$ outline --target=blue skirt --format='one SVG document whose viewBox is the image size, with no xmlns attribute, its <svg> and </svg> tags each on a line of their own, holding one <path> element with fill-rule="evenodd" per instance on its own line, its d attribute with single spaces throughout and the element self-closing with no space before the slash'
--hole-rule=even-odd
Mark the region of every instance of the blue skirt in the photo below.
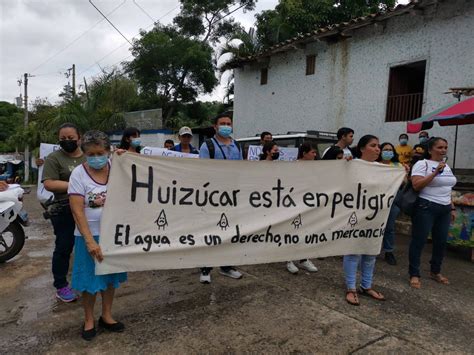
<svg viewBox="0 0 474 355">
<path fill-rule="evenodd" d="M 110 286 L 117 289 L 121 283 L 127 281 L 127 272 L 104 275 L 95 275 L 95 265 L 94 260 L 89 253 L 86 246 L 84 238 L 81 236 L 75 236 L 74 255 L 74 261 L 72 275 L 72 288 L 80 292 L 87 292 L 91 294 L 96 294 L 97 292 L 104 291 Z M 99 236 L 94 236 L 95 241 L 99 243 Z"/>
</svg>

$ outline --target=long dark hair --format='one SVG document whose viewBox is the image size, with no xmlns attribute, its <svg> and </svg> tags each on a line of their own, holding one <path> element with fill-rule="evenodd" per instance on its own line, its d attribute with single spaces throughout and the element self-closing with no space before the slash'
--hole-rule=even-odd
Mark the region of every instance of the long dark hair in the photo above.
<svg viewBox="0 0 474 355">
<path fill-rule="evenodd" d="M 394 145 L 389 142 L 385 142 L 380 145 L 380 152 L 379 157 L 377 161 L 382 161 L 382 153 L 384 146 L 388 145 L 391 146 L 392 150 L 394 154 L 393 158 L 390 161 L 394 163 L 398 163 L 399 161 L 399 157 L 397 152 L 396 151 Z"/>
<path fill-rule="evenodd" d="M 259 159 L 262 160 L 266 160 L 268 154 L 271 150 L 273 147 L 277 145 L 274 141 L 270 141 L 272 142 L 267 142 L 263 145 L 262 152 L 259 156 Z"/>
<path fill-rule="evenodd" d="M 128 127 L 124 130 L 121 141 L 118 148 L 128 150 L 130 147 L 130 142 L 126 139 L 130 139 L 130 137 L 135 136 L 139 136 L 140 134 L 140 130 L 134 127 Z M 139 152 L 140 148 L 138 146 L 135 151 Z"/>
<path fill-rule="evenodd" d="M 298 159 L 302 159 L 304 155 L 312 150 L 315 150 L 317 153 L 317 150 L 315 146 L 309 142 L 305 142 L 301 144 L 298 150 Z"/>
<path fill-rule="evenodd" d="M 441 137 L 431 137 L 428 141 L 427 145 L 427 149 L 425 151 L 423 159 L 431 159 L 431 154 L 430 152 L 435 145 L 438 141 L 444 141 L 447 145 L 448 143 L 449 142 L 445 139 Z"/>
<path fill-rule="evenodd" d="M 362 137 L 360 139 L 357 145 L 356 150 L 356 157 L 361 159 L 362 153 L 361 149 L 368 145 L 369 142 L 374 139 L 378 140 L 378 137 L 368 134 L 370 135 L 365 135 Z"/>
<path fill-rule="evenodd" d="M 58 130 L 58 135 L 61 130 L 65 128 L 71 128 L 75 130 L 79 138 L 81 137 L 81 135 L 79 129 L 75 124 L 70 122 L 66 122 L 66 123 L 61 124 Z"/>
</svg>

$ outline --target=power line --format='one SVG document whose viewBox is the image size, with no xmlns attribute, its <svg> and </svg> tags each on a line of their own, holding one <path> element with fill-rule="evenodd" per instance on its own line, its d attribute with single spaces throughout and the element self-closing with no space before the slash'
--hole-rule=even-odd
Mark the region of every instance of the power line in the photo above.
<svg viewBox="0 0 474 355">
<path fill-rule="evenodd" d="M 92 1 L 93 0 L 89 0 L 89 3 L 101 14 L 114 29 L 128 42 L 131 44 L 129 45 L 133 45 L 123 33 L 107 18 L 107 16 L 102 13 L 96 6 Z"/>
<path fill-rule="evenodd" d="M 110 55 L 128 43 L 123 43 L 123 44 L 117 47 L 98 60 L 97 60 L 91 65 L 84 70 L 79 73 L 78 76 L 79 76 L 88 71 L 92 68 L 97 64 Z M 179 7 L 181 5 L 178 5 L 167 12 L 151 24 L 144 28 L 146 30 L 151 27 L 155 25 L 155 23 L 160 21 L 162 19 L 167 16 Z M 129 55 L 118 62 L 112 65 L 113 67 L 117 64 L 130 57 L 132 55 Z M 131 38 L 133 39 L 139 35 L 140 35 L 140 32 Z M 105 68 L 110 67 L 109 65 Z"/>
<path fill-rule="evenodd" d="M 147 16 L 155 23 L 156 21 L 153 17 L 152 18 L 150 14 L 149 16 L 149 13 L 144 10 L 136 1 L 137 0 L 133 0 L 133 3 Z"/>
<path fill-rule="evenodd" d="M 37 66 L 32 70 L 29 72 L 33 72 L 35 71 L 56 57 L 70 47 L 89 32 L 102 22 L 105 20 L 103 19 L 102 19 L 96 23 L 91 27 L 85 31 L 56 53 Z M 108 17 L 112 14 L 122 6 L 125 4 L 126 0 L 122 0 L 124 1 L 107 14 Z"/>
<path fill-rule="evenodd" d="M 90 66 L 86 69 L 82 71 L 77 75 L 79 76 L 86 72 L 97 64 L 100 67 L 99 63 L 114 52 L 123 47 L 126 43 L 124 43 L 110 52 L 108 53 L 100 59 L 96 61 Z M 218 22 L 229 16 L 244 7 L 246 5 L 242 5 L 238 6 L 233 10 L 223 16 L 217 21 L 215 22 Z M 146 27 L 145 26 L 145 30 L 154 25 L 155 23 L 160 21 L 161 19 L 165 17 L 173 11 L 177 9 L 181 5 L 178 5 L 166 13 L 162 16 L 155 22 Z M 111 68 L 131 57 L 133 55 L 128 55 L 117 62 L 111 65 L 101 68 L 101 70 L 108 68 Z M 132 37 L 132 39 L 133 39 L 141 33 L 139 33 Z M 147 14 L 150 18 L 152 17 Z M 136 4 L 139 8 L 138 4 Z"/>
</svg>

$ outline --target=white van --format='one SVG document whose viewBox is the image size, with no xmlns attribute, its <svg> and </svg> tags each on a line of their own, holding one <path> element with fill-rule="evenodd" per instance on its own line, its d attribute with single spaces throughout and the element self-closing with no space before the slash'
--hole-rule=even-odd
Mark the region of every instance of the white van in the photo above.
<svg viewBox="0 0 474 355">
<path fill-rule="evenodd" d="M 337 143 L 337 135 L 336 133 L 320 131 L 308 131 L 306 132 L 289 132 L 286 134 L 281 134 L 273 135 L 273 141 L 280 147 L 294 147 L 298 148 L 302 143 L 307 142 L 311 143 L 317 150 L 317 159 L 321 158 L 323 152 L 329 147 Z M 250 145 L 260 145 L 260 135 L 253 137 L 235 139 L 239 143 L 243 151 L 244 159 L 247 159 L 248 149 Z"/>
</svg>

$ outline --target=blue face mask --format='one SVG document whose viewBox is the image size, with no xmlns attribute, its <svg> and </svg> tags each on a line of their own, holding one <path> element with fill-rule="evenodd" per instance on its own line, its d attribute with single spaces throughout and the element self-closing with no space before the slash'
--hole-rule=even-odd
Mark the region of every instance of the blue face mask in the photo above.
<svg viewBox="0 0 474 355">
<path fill-rule="evenodd" d="M 424 143 L 428 141 L 428 137 L 423 136 L 419 137 L 419 139 L 420 143 Z"/>
<path fill-rule="evenodd" d="M 139 147 L 141 144 L 141 140 L 139 139 L 132 139 L 130 145 L 135 148 Z"/>
<path fill-rule="evenodd" d="M 218 129 L 218 134 L 223 137 L 225 138 L 229 137 L 232 133 L 232 127 L 230 126 L 219 126 Z"/>
<path fill-rule="evenodd" d="M 108 162 L 108 157 L 107 155 L 104 155 L 100 156 L 95 156 L 87 157 L 87 162 L 90 168 L 91 167 L 93 169 L 98 170 L 102 169 Z"/>
<path fill-rule="evenodd" d="M 399 141 L 402 146 L 407 145 L 408 141 L 408 139 L 404 138 L 400 139 Z"/>
<path fill-rule="evenodd" d="M 382 151 L 381 155 L 382 159 L 383 160 L 388 161 L 386 160 L 391 160 L 394 156 L 394 152 L 392 151 Z"/>
</svg>

